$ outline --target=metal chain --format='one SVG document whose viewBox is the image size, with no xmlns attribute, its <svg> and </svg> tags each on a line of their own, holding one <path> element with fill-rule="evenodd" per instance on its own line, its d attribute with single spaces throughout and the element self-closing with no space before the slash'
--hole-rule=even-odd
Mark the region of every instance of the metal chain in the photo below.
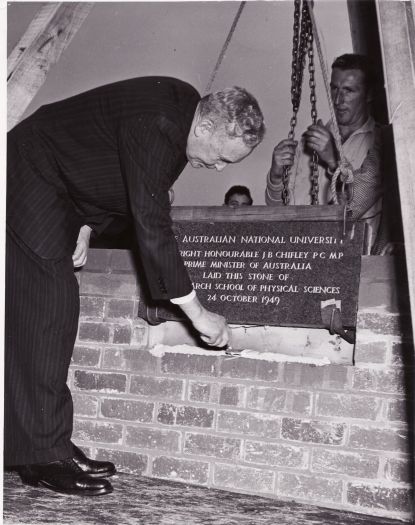
<svg viewBox="0 0 415 525">
<path fill-rule="evenodd" d="M 293 108 L 293 114 L 290 121 L 290 131 L 288 136 L 291 140 L 294 136 L 294 131 L 296 126 L 298 106 L 296 110 L 297 102 L 297 71 L 298 49 L 299 37 L 300 15 L 300 10 L 301 0 L 295 0 L 294 5 L 293 39 L 292 54 L 292 63 L 291 86 L 291 100 Z M 285 167 L 283 172 L 282 181 L 282 200 L 284 205 L 288 205 L 290 200 L 288 187 L 289 185 L 289 168 Z"/>
<path fill-rule="evenodd" d="M 303 76 L 305 66 L 306 56 L 308 56 L 309 66 L 308 64 L 312 124 L 316 124 L 317 120 L 315 71 L 314 60 L 312 23 L 309 10 L 310 8 L 307 0 L 294 0 L 293 46 L 292 53 L 291 96 L 293 111 L 290 121 L 290 130 L 288 136 L 289 139 L 294 140 L 297 121 L 297 115 L 299 110 L 301 99 Z M 311 188 L 312 205 L 318 204 L 318 195 L 319 191 L 318 180 L 318 154 L 313 150 L 310 162 L 312 190 Z M 289 188 L 289 177 L 290 167 L 285 167 L 283 172 L 282 181 L 282 200 L 284 205 L 288 205 L 290 201 Z"/>
<path fill-rule="evenodd" d="M 316 90 L 314 56 L 314 51 L 313 46 L 314 42 L 312 24 L 309 10 L 310 8 L 306 1 L 305 3 L 307 7 L 306 11 L 308 43 L 307 51 L 309 62 L 308 68 L 309 72 L 310 101 L 311 105 L 311 117 L 313 126 L 317 123 Z M 319 185 L 318 180 L 319 176 L 318 171 L 318 156 L 315 150 L 313 150 L 310 161 L 311 177 L 311 205 L 318 205 L 319 189 Z"/>
<path fill-rule="evenodd" d="M 304 38 L 303 27 L 303 22 L 300 21 L 301 15 L 301 0 L 294 0 L 293 42 L 292 55 L 291 93 L 291 99 L 293 110 L 292 116 L 290 120 L 290 130 L 288 136 L 289 139 L 293 140 L 295 135 L 295 129 L 297 122 L 297 115 L 301 99 L 301 92 L 305 54 Z M 285 167 L 283 172 L 282 181 L 282 198 L 284 205 L 288 205 L 290 201 L 289 190 L 289 168 Z"/>
</svg>

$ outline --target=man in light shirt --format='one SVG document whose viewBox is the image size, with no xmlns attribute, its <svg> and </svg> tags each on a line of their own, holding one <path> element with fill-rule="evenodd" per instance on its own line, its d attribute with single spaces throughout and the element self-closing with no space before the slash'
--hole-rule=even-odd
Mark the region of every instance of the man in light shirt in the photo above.
<svg viewBox="0 0 415 525">
<path fill-rule="evenodd" d="M 347 54 L 339 57 L 333 61 L 330 87 L 334 110 L 341 138 L 344 154 L 353 172 L 354 182 L 346 187 L 345 195 L 340 192 L 340 182 L 336 188 L 339 202 L 344 202 L 347 195 L 353 220 L 363 219 L 369 226 L 369 244 L 373 246 L 378 232 L 382 203 L 383 185 L 381 163 L 382 129 L 368 112 L 373 94 L 374 77 L 371 64 L 365 56 L 354 54 Z M 290 168 L 289 190 L 290 204 L 299 205 L 311 204 L 311 174 L 310 161 L 312 149 L 318 154 L 318 204 L 331 204 L 333 197 L 330 190 L 331 179 L 339 164 L 339 156 L 333 136 L 332 121 L 324 124 L 320 119 L 316 124 L 309 126 L 303 135 L 300 142 L 285 138 L 274 148 L 271 167 L 267 177 L 267 185 L 265 195 L 267 205 L 273 206 L 282 204 L 282 177 L 286 167 Z"/>
</svg>

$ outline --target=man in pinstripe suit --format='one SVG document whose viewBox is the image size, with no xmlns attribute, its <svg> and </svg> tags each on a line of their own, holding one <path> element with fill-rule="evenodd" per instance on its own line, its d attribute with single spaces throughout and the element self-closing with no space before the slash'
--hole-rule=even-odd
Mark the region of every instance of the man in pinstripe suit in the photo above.
<svg viewBox="0 0 415 525">
<path fill-rule="evenodd" d="M 178 251 L 171 225 L 168 191 L 188 161 L 194 168 L 205 167 L 221 171 L 230 163 L 239 162 L 248 155 L 262 139 L 264 132 L 263 116 L 255 99 L 242 88 L 230 88 L 202 98 L 192 86 L 176 79 L 164 77 L 146 77 L 127 80 L 100 87 L 65 100 L 44 106 L 8 133 L 8 153 L 6 280 L 5 443 L 5 465 L 18 466 L 23 482 L 68 494 L 97 495 L 112 492 L 112 486 L 106 478 L 115 472 L 113 463 L 89 460 L 71 441 L 72 425 L 72 399 L 66 384 L 67 374 L 77 330 L 79 307 L 78 287 L 73 268 L 85 262 L 91 233 L 96 236 L 116 217 L 132 216 L 146 277 L 153 300 L 166 299 L 178 304 L 207 343 L 220 348 L 229 342 L 229 329 L 223 317 L 205 309 L 198 300 Z"/>
</svg>

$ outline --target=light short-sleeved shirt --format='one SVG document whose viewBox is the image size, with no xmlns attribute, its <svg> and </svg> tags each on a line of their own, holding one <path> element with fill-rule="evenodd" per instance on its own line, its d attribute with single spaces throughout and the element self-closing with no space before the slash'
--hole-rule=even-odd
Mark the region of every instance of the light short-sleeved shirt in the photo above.
<svg viewBox="0 0 415 525">
<path fill-rule="evenodd" d="M 359 170 L 367 157 L 370 149 L 373 161 L 368 166 L 369 174 L 362 170 L 356 175 L 355 191 L 353 200 L 357 206 L 362 197 L 359 192 L 368 192 L 368 187 L 373 188 L 374 194 L 379 197 L 364 213 L 357 213 L 357 218 L 365 220 L 369 227 L 369 244 L 373 245 L 379 225 L 382 200 L 379 188 L 382 184 L 382 176 L 380 168 L 380 150 L 379 146 L 380 136 L 380 127 L 375 121 L 371 115 L 362 127 L 352 133 L 342 145 L 344 155 L 355 170 Z M 301 140 L 298 145 L 289 180 L 290 204 L 297 205 L 304 205 L 311 204 L 311 179 L 310 154 L 305 151 L 305 141 Z M 330 178 L 325 167 L 318 165 L 318 171 L 319 195 L 318 200 L 319 204 L 330 204 L 332 200 L 330 185 Z M 265 199 L 268 205 L 275 205 L 281 202 L 281 195 L 282 183 L 272 185 L 268 173 Z M 368 184 L 358 185 L 357 177 L 363 178 L 367 176 Z M 325 127 L 332 133 L 332 125 L 329 121 Z"/>
</svg>

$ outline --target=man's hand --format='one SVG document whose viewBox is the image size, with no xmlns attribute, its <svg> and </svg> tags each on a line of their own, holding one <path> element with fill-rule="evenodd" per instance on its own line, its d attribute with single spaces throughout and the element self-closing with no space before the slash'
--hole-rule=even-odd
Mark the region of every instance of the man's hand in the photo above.
<svg viewBox="0 0 415 525">
<path fill-rule="evenodd" d="M 194 327 L 200 334 L 202 340 L 211 346 L 222 347 L 230 343 L 230 330 L 224 317 L 218 314 L 212 312 L 204 308 L 200 303 L 197 297 L 196 297 L 187 303 L 181 304 L 179 306 L 191 321 Z"/>
<path fill-rule="evenodd" d="M 87 260 L 87 256 L 89 247 L 90 237 L 92 230 L 89 226 L 85 225 L 81 227 L 78 237 L 75 251 L 72 257 L 74 267 L 80 267 L 85 264 Z"/>
<path fill-rule="evenodd" d="M 290 139 L 284 139 L 274 148 L 273 152 L 272 163 L 270 173 L 270 177 L 271 183 L 277 183 L 279 178 L 281 178 L 284 172 L 284 168 L 286 167 L 290 168 L 294 162 L 294 157 L 298 142 Z"/>
<path fill-rule="evenodd" d="M 316 151 L 320 159 L 327 164 L 328 168 L 334 171 L 337 167 L 337 158 L 336 149 L 334 143 L 334 139 L 331 133 L 324 126 L 322 121 L 318 119 L 318 122 L 314 125 L 309 126 L 303 135 L 307 147 Z"/>
<path fill-rule="evenodd" d="M 211 346 L 222 347 L 230 343 L 230 330 L 224 317 L 220 315 L 205 309 L 202 316 L 192 322 L 195 329 L 199 331 L 202 340 Z"/>
</svg>

